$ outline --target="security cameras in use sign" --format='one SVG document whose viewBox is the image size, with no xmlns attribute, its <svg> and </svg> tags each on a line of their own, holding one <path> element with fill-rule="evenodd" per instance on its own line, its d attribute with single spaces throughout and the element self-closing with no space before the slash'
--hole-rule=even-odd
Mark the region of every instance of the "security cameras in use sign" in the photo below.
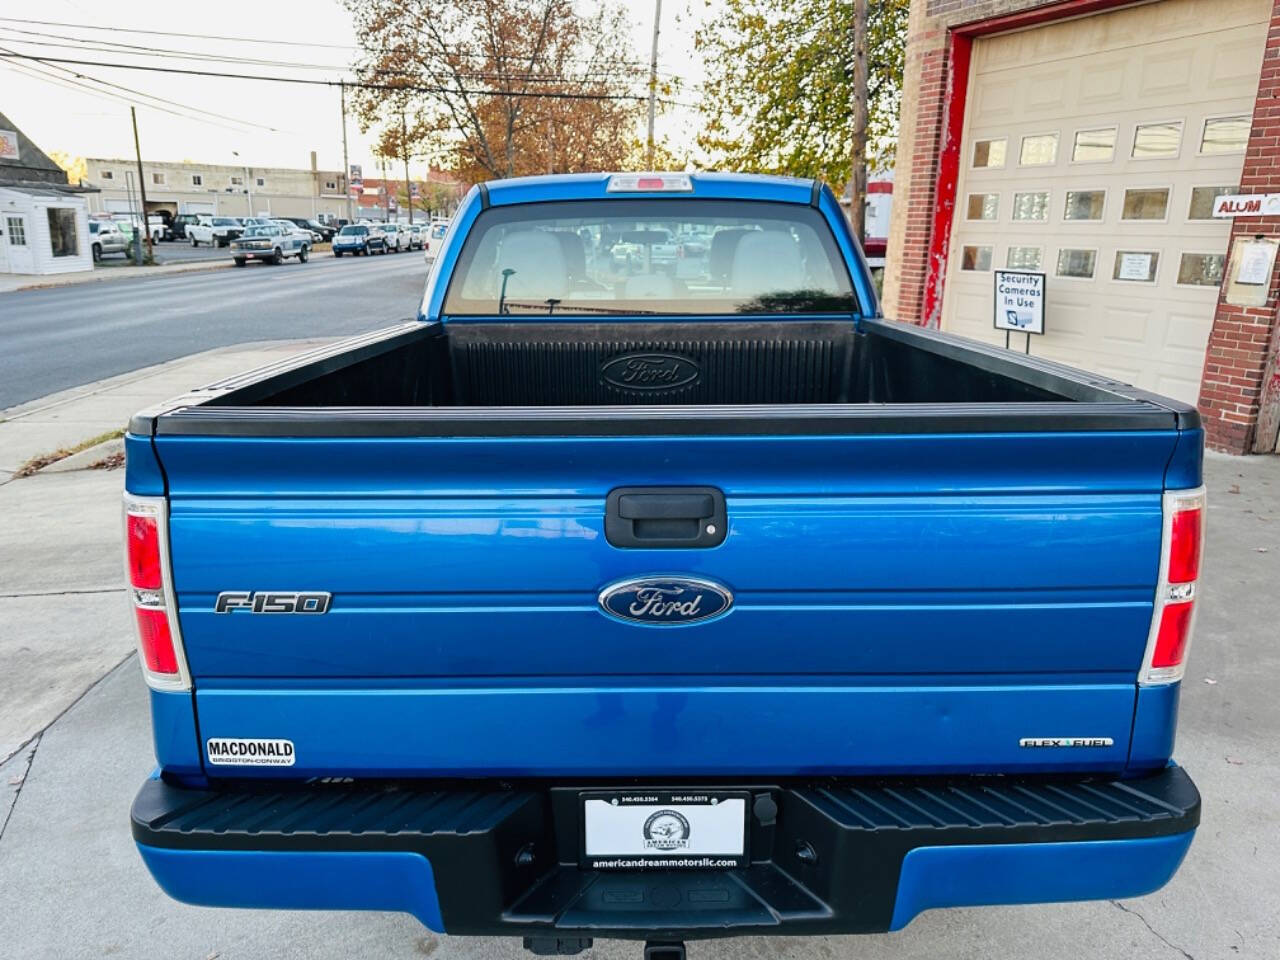
<svg viewBox="0 0 1280 960">
<path fill-rule="evenodd" d="M 994 325 L 996 329 L 1031 334 L 1044 334 L 1045 273 L 995 270 L 994 275 Z"/>
</svg>

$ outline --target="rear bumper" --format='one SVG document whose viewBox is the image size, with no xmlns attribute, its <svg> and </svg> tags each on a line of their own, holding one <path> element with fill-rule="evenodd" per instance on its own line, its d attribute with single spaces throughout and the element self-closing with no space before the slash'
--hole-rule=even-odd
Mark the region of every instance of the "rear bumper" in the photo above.
<svg viewBox="0 0 1280 960">
<path fill-rule="evenodd" d="M 178 900 L 208 906 L 388 910 L 411 913 L 431 929 L 455 934 L 686 939 L 743 934 L 821 934 L 882 932 L 901 928 L 922 910 L 939 907 L 1133 897 L 1151 892 L 1172 878 L 1188 848 L 1199 820 L 1200 796 L 1183 770 L 1173 767 L 1136 780 L 1013 778 L 876 781 L 831 780 L 818 784 L 742 784 L 757 797 L 751 831 L 752 864 L 746 869 L 714 872 L 605 873 L 578 868 L 578 785 L 482 790 L 476 788 L 310 783 L 282 792 L 264 785 L 215 790 L 183 789 L 152 779 L 133 803 L 132 829 L 144 861 L 161 887 Z"/>
</svg>

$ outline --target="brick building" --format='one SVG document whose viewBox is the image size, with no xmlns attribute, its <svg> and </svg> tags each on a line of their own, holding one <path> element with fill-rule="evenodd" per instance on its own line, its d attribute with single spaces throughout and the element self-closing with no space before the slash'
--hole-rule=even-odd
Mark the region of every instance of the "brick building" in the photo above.
<svg viewBox="0 0 1280 960">
<path fill-rule="evenodd" d="M 993 269 L 1026 269 L 1046 273 L 1046 333 L 1031 342 L 1031 352 L 1090 369 L 1200 405 L 1210 446 L 1237 453 L 1274 451 L 1280 429 L 1280 373 L 1276 366 L 1280 269 L 1275 265 L 1251 287 L 1238 284 L 1234 258 L 1280 238 L 1280 216 L 1214 217 L 1219 196 L 1280 194 L 1280 0 L 1056 0 L 912 0 L 895 192 L 884 296 L 887 315 L 998 343 L 1006 336 L 993 328 Z M 1244 292 L 1256 305 L 1232 305 Z"/>
</svg>

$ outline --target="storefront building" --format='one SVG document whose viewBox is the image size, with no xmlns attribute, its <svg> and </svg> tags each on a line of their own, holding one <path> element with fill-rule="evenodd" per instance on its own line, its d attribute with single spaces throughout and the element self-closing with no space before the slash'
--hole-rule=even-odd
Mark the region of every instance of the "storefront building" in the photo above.
<svg viewBox="0 0 1280 960">
<path fill-rule="evenodd" d="M 1240 285 L 1237 257 L 1280 236 L 1280 196 L 1271 202 L 1278 215 L 1223 217 L 1224 196 L 1280 194 L 1280 0 L 1158 0 L 1138 4 L 1101 0 L 913 0 L 884 298 L 887 315 L 1002 344 L 1006 335 L 993 326 L 994 270 L 1013 269 L 1045 273 L 1045 334 L 1031 338 L 1030 351 L 1200 405 L 1210 446 L 1237 453 L 1275 450 L 1280 424 L 1280 377 L 1276 370 L 1277 268 Z"/>
</svg>

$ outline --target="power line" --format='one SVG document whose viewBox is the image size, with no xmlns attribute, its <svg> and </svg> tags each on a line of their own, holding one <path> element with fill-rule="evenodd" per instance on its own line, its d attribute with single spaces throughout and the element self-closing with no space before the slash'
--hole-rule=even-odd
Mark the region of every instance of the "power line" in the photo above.
<svg viewBox="0 0 1280 960">
<path fill-rule="evenodd" d="M 355 45 L 216 35 L 198 34 L 148 29 L 71 23 L 0 16 L 0 21 L 27 25 L 46 26 L 112 33 L 161 36 L 178 38 L 308 48 L 344 50 L 358 52 L 363 48 Z M 647 66 L 647 60 L 617 61 L 641 68 Z M 458 50 L 459 54 L 485 58 L 486 53 Z"/>
<path fill-rule="evenodd" d="M 144 48 L 129 44 L 87 45 L 97 43 L 66 37 L 60 39 L 74 41 L 70 43 L 12 37 L 5 40 L 16 44 L 67 49 L 78 51 L 112 53 L 126 56 L 188 59 L 201 62 L 270 67 L 304 70 L 342 72 L 349 68 L 344 65 L 320 64 L 250 58 L 162 48 Z M 628 68 L 623 72 L 614 71 L 615 62 L 601 64 L 599 68 L 571 76 L 555 76 L 523 73 L 515 74 L 497 74 L 471 70 L 459 70 L 457 75 L 468 79 L 514 81 L 525 83 L 597 83 L 638 79 L 641 72 Z M 372 67 L 370 73 L 388 76 L 417 76 L 412 71 Z M 54 37 L 52 34 L 39 34 L 34 31 L 17 31 L 12 28 L 0 26 L 3 31 Z"/>
<path fill-rule="evenodd" d="M 244 129 L 182 112 L 155 104 L 141 102 L 104 90 L 98 89 L 72 79 L 45 72 L 28 65 L 9 62 L 3 65 L 14 71 L 33 79 L 37 79 L 67 89 L 89 94 L 95 97 L 112 103 L 135 104 L 164 113 L 238 133 L 245 133 Z"/>
<path fill-rule="evenodd" d="M 49 69 L 71 76 L 78 80 L 96 84 L 159 103 L 204 115 L 238 125 L 235 129 L 242 127 L 255 128 L 274 133 L 283 132 L 276 128 L 243 120 L 179 102 L 104 80 L 56 65 L 48 64 Z M 0 54 L 11 54 L 17 52 L 7 47 L 0 46 Z M 139 105 L 160 109 L 153 104 L 141 103 Z M 130 102 L 137 102 L 124 98 L 118 98 Z"/>
<path fill-rule="evenodd" d="M 0 58 L 16 58 L 46 64 L 67 64 L 183 75 L 332 87 L 346 86 L 353 88 L 380 90 L 389 92 L 449 94 L 537 99 L 576 100 L 615 100 L 646 101 L 648 96 L 616 93 L 588 93 L 564 91 L 510 91 L 400 83 L 374 83 L 358 80 L 329 80 L 220 72 L 185 68 L 156 66 L 71 58 L 47 57 L 10 51 L 0 52 Z M 661 103 L 691 107 L 695 105 L 660 98 Z"/>
<path fill-rule="evenodd" d="M 263 44 L 297 47 L 351 50 L 359 49 L 351 45 L 294 41 L 274 39 L 261 39 L 241 37 L 222 36 L 106 26 L 6 17 L 0 17 L 0 21 L 31 25 L 70 28 L 91 31 L 175 37 L 181 38 Z"/>
</svg>

